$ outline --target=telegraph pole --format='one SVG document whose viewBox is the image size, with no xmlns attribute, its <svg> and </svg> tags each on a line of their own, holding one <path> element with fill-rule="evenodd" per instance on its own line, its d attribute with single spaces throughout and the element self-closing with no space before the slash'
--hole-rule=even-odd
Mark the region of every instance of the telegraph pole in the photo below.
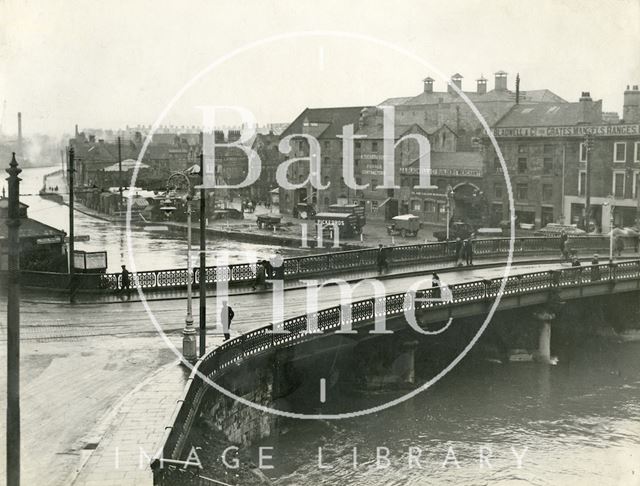
<svg viewBox="0 0 640 486">
<path fill-rule="evenodd" d="M 200 196 L 200 237 L 199 241 L 200 245 L 199 292 L 199 356 L 202 357 L 206 351 L 206 218 L 206 190 L 204 186 L 204 159 L 202 141 L 201 136 L 201 145 L 202 149 L 200 155 L 200 177 L 201 181 Z"/>
<path fill-rule="evenodd" d="M 69 207 L 69 252 L 68 256 L 69 262 L 69 281 L 70 303 L 75 303 L 75 281 L 74 258 L 74 174 L 75 170 L 74 163 L 74 150 L 72 146 L 69 150 L 68 163 Z"/>
<path fill-rule="evenodd" d="M 117 138 L 118 156 L 119 184 L 119 188 L 120 200 L 119 202 L 120 210 L 122 210 L 123 200 L 123 193 L 122 172 L 122 168 L 121 145 L 121 138 L 119 135 Z"/>
<path fill-rule="evenodd" d="M 20 486 L 20 396 L 19 392 L 20 376 L 20 349 L 19 345 L 20 323 L 20 278 L 19 269 L 20 251 L 19 234 L 20 220 L 19 185 L 21 180 L 18 176 L 21 171 L 16 160 L 14 151 L 10 165 L 6 171 L 9 175 L 8 182 L 8 217 L 6 223 L 8 227 L 8 280 L 7 303 L 7 379 L 6 470 L 7 486 Z"/>
<path fill-rule="evenodd" d="M 590 225 L 591 201 L 591 159 L 590 154 L 593 142 L 592 134 L 587 133 L 584 138 L 586 157 L 585 191 L 585 204 L 584 227 L 585 230 L 588 234 Z"/>
</svg>

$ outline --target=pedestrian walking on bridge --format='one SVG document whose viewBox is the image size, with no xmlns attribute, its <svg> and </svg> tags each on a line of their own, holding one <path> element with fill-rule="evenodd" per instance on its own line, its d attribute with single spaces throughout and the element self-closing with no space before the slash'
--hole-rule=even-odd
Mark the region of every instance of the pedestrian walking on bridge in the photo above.
<svg viewBox="0 0 640 486">
<path fill-rule="evenodd" d="M 125 265 L 121 265 L 122 270 L 121 273 L 121 292 L 122 294 L 127 296 L 128 299 L 130 299 L 130 273 L 126 267 Z"/>
<path fill-rule="evenodd" d="M 235 314 L 232 308 L 228 304 L 226 300 L 222 302 L 221 318 L 221 322 L 223 326 L 224 341 L 230 340 L 230 326 Z"/>
</svg>

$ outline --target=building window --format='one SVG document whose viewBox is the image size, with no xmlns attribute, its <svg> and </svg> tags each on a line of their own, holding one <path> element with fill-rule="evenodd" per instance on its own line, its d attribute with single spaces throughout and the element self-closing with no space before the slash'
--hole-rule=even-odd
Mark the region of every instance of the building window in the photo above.
<svg viewBox="0 0 640 486">
<path fill-rule="evenodd" d="M 324 157 L 324 164 L 329 164 L 329 157 Z"/>
<path fill-rule="evenodd" d="M 614 162 L 625 162 L 626 160 L 626 143 L 624 142 L 616 142 L 614 145 Z"/>
<path fill-rule="evenodd" d="M 639 195 L 638 191 L 640 190 L 640 172 L 638 172 L 634 174 L 634 176 L 633 197 L 637 199 Z"/>
<path fill-rule="evenodd" d="M 544 144 L 543 150 L 544 152 L 544 154 L 552 154 L 553 152 L 553 145 L 549 144 Z"/>
<path fill-rule="evenodd" d="M 585 195 L 586 187 L 586 171 L 579 171 L 578 186 L 578 194 L 579 196 L 583 196 Z"/>
<path fill-rule="evenodd" d="M 518 174 L 526 174 L 527 172 L 527 159 L 525 158 L 518 158 L 517 163 L 517 170 Z"/>
<path fill-rule="evenodd" d="M 411 203 L 411 210 L 414 211 L 420 211 L 421 208 L 419 200 L 412 200 Z"/>
<path fill-rule="evenodd" d="M 580 143 L 580 162 L 586 162 L 587 160 L 587 148 L 586 143 L 582 142 L 584 143 Z"/>
<path fill-rule="evenodd" d="M 436 211 L 436 203 L 432 201 L 426 200 L 424 200 L 423 204 L 424 212 L 431 213 L 435 213 Z"/>
<path fill-rule="evenodd" d="M 553 197 L 553 185 L 551 184 L 543 184 L 542 189 L 542 200 L 545 201 L 551 201 Z"/>
<path fill-rule="evenodd" d="M 372 150 L 373 152 L 377 152 L 378 150 L 378 142 L 372 142 Z"/>
<path fill-rule="evenodd" d="M 523 154 L 527 153 L 527 146 L 525 145 L 518 145 L 518 152 L 519 154 Z"/>
<path fill-rule="evenodd" d="M 519 200 L 528 200 L 528 185 L 526 184 L 517 184 L 516 187 L 516 198 Z"/>
<path fill-rule="evenodd" d="M 327 140 L 325 140 L 324 143 L 324 148 L 327 149 L 329 148 L 330 144 L 331 143 Z"/>
<path fill-rule="evenodd" d="M 362 183 L 361 177 L 357 177 L 355 178 L 356 184 L 357 185 L 359 186 L 363 184 Z"/>
<path fill-rule="evenodd" d="M 496 199 L 502 199 L 503 195 L 503 188 L 502 184 L 494 184 L 494 195 Z"/>
<path fill-rule="evenodd" d="M 618 172 L 614 172 L 613 175 L 612 192 L 615 198 L 624 198 L 625 182 L 625 171 L 620 171 Z"/>
<path fill-rule="evenodd" d="M 371 180 L 371 189 L 374 190 L 377 188 L 378 184 L 378 180 L 374 178 L 372 179 Z"/>
<path fill-rule="evenodd" d="M 361 149 L 361 143 L 360 141 L 356 141 L 355 144 L 355 148 L 357 149 Z"/>
<path fill-rule="evenodd" d="M 544 158 L 543 161 L 543 174 L 547 175 L 551 175 L 553 171 L 553 159 L 551 158 Z"/>
<path fill-rule="evenodd" d="M 635 142 L 634 147 L 634 162 L 636 163 L 640 163 L 640 142 Z"/>
</svg>

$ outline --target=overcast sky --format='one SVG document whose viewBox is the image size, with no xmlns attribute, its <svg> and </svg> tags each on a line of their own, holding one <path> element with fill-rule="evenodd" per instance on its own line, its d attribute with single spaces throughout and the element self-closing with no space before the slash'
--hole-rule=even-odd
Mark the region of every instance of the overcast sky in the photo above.
<svg viewBox="0 0 640 486">
<path fill-rule="evenodd" d="M 552 0 L 334 1 L 218 1 L 150 1 L 0 0 L 0 104 L 6 99 L 3 132 L 15 132 L 15 113 L 22 110 L 25 133 L 44 132 L 55 134 L 73 131 L 73 126 L 113 128 L 153 123 L 180 89 L 198 73 L 224 55 L 259 39 L 294 31 L 329 30 L 365 34 L 393 44 L 414 53 L 445 74 L 462 73 L 464 89 L 475 90 L 475 79 L 484 73 L 493 88 L 493 72 L 503 69 L 509 73 L 509 88 L 514 89 L 515 72 L 520 72 L 522 90 L 548 88 L 571 102 L 577 100 L 581 91 L 590 91 L 594 99 L 604 99 L 604 110 L 622 112 L 622 94 L 627 84 L 640 84 L 640 0 Z M 376 104 L 388 97 L 416 95 L 422 90 L 421 79 L 429 75 L 437 79 L 436 90 L 445 89 L 444 81 L 419 62 L 394 50 L 359 39 L 323 36 L 283 39 L 247 50 L 198 79 L 167 115 L 166 123 L 193 124 L 200 123 L 199 105 L 240 105 L 252 111 L 260 123 L 291 121 L 304 107 Z"/>
</svg>

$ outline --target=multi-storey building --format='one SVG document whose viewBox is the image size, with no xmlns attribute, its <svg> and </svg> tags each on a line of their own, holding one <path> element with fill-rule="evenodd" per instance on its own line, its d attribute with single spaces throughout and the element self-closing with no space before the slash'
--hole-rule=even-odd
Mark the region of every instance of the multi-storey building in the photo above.
<svg viewBox="0 0 640 486">
<path fill-rule="evenodd" d="M 586 91 L 577 103 L 562 103 L 518 104 L 496 123 L 493 132 L 506 162 L 507 174 L 504 173 L 494 147 L 485 137 L 485 190 L 494 221 L 505 220 L 509 218 L 507 179 L 511 184 L 517 222 L 541 227 L 550 222 L 563 222 L 567 224 L 582 224 L 586 205 L 587 187 L 587 159 L 590 173 L 590 214 L 593 228 L 609 231 L 612 206 L 615 225 L 631 225 L 636 217 L 640 167 L 640 92 L 635 86 L 625 92 L 623 119 L 617 123 L 615 117 L 603 116 L 601 101 L 593 101 Z"/>
</svg>

